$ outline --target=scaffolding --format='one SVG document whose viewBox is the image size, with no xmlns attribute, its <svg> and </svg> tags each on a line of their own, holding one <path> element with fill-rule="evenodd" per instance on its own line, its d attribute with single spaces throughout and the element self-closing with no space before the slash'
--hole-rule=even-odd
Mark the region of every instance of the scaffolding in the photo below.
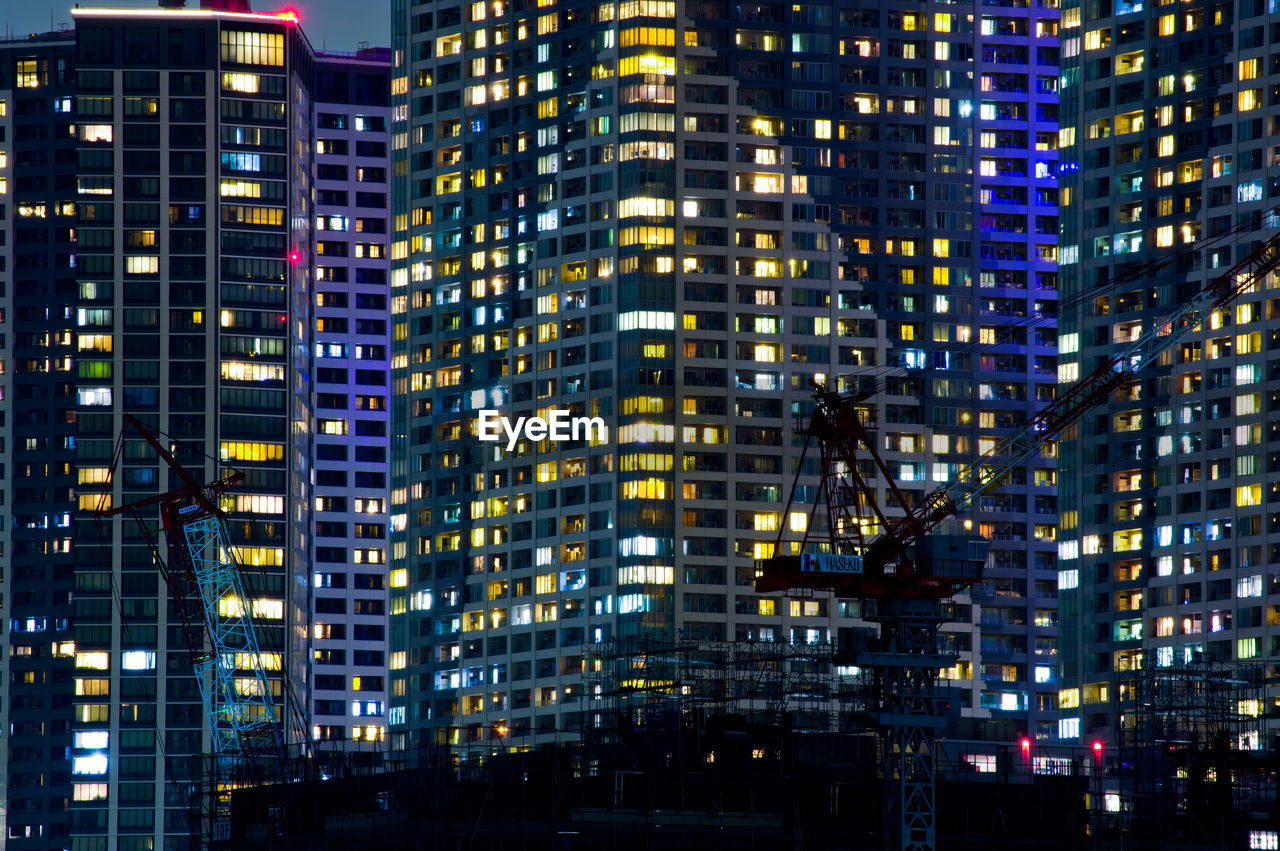
<svg viewBox="0 0 1280 851">
<path fill-rule="evenodd" d="M 840 732 L 866 726 L 854 716 L 866 706 L 867 679 L 859 669 L 838 665 L 833 645 L 765 642 L 706 641 L 656 635 L 644 635 L 610 639 L 587 647 L 585 678 L 589 702 L 584 717 L 586 738 L 609 742 L 620 729 L 635 729 L 653 725 L 668 727 L 677 718 L 686 726 L 700 726 L 707 718 L 731 716 L 749 725 L 788 725 L 797 732 Z"/>
<path fill-rule="evenodd" d="M 1118 809 L 1125 823 L 1106 826 L 1148 838 L 1154 848 L 1162 841 L 1225 842 L 1245 827 L 1250 815 L 1276 812 L 1275 732 L 1277 719 L 1268 699 L 1268 689 L 1280 683 L 1271 665 L 1186 659 L 1170 666 L 1136 666 L 1131 672 L 1121 701 L 1129 706 L 1131 720 L 1126 720 L 1115 782 L 1126 803 Z"/>
</svg>

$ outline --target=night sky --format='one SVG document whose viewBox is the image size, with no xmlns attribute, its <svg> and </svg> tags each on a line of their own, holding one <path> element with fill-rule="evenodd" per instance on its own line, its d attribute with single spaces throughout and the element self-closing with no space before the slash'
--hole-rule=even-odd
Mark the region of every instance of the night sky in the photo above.
<svg viewBox="0 0 1280 851">
<path fill-rule="evenodd" d="M 291 7 L 297 11 L 307 35 L 314 48 L 342 51 L 354 51 L 360 41 L 368 42 L 371 46 L 390 46 L 390 0 L 251 0 L 254 11 L 274 12 Z M 31 32 L 46 32 L 62 23 L 70 25 L 73 0 L 0 0 L 0 37 L 21 36 Z M 80 0 L 80 5 L 130 8 L 159 6 L 157 0 Z M 187 0 L 187 8 L 199 8 L 199 0 Z"/>
</svg>

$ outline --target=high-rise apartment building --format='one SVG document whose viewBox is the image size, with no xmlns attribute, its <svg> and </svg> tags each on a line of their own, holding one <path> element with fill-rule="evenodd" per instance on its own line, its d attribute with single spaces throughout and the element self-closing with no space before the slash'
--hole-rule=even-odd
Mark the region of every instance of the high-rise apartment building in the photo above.
<svg viewBox="0 0 1280 851">
<path fill-rule="evenodd" d="M 71 549 L 75 448 L 74 366 L 76 143 L 74 135 L 74 38 L 71 33 L 55 33 L 0 44 L 0 354 L 6 367 L 0 371 L 0 473 L 6 522 L 0 530 L 0 605 L 8 639 L 0 691 L 0 729 L 5 730 L 0 797 L 0 842 L 5 848 L 50 850 L 67 848 L 72 791 L 69 758 L 71 743 L 73 650 L 71 627 L 74 563 Z"/>
<path fill-rule="evenodd" d="M 143 499 L 181 484 L 134 434 L 124 441 L 120 468 L 108 484 L 107 470 L 126 411 L 159 432 L 191 475 L 213 482 L 231 468 L 245 472 L 244 480 L 222 497 L 236 554 L 256 600 L 219 600 L 228 615 L 250 608 L 277 704 L 289 702 L 283 678 L 306 700 L 311 524 L 311 322 L 313 53 L 291 14 L 253 14 L 226 2 L 199 9 L 76 9 L 76 115 L 78 165 L 76 243 L 77 474 L 74 722 L 72 748 L 72 849 L 129 851 L 190 848 L 197 832 L 211 739 L 184 632 L 139 523 L 128 517 L 102 525 L 93 520 L 94 510 Z"/>
<path fill-rule="evenodd" d="M 1276 466 L 1280 430 L 1267 415 L 1276 405 L 1274 362 L 1267 358 L 1280 336 L 1280 303 L 1270 296 L 1277 282 L 1269 277 L 1156 363 L 1068 434 L 1059 453 L 1059 590 L 1062 607 L 1062 735 L 1113 737 L 1125 719 L 1135 668 L 1171 668 L 1195 662 L 1275 661 L 1280 645 L 1268 629 L 1280 615 L 1273 567 L 1280 559 L 1272 505 L 1278 492 L 1267 476 Z M 1275 226 L 1261 214 L 1277 202 L 1274 91 L 1265 83 L 1277 68 L 1272 50 L 1280 34 L 1264 3 L 1070 3 L 1062 9 L 1063 211 L 1060 256 L 1063 300 L 1072 307 L 1061 316 L 1059 373 L 1065 380 L 1083 374 L 1125 342 L 1137 338 L 1204 284 L 1248 254 Z M 1142 272 L 1144 263 L 1173 260 L 1158 272 Z M 1225 240 L 1211 239 L 1240 224 L 1244 228 Z M 1208 246 L 1193 254 L 1185 249 L 1199 239 Z"/>
<path fill-rule="evenodd" d="M 1051 2 L 929 7 L 895 2 L 857 9 L 828 4 L 665 0 L 421 3 L 393 0 L 393 406 L 390 732 L 393 747 L 497 738 L 530 742 L 581 729 L 583 645 L 616 636 L 650 633 L 705 639 L 819 642 L 860 614 L 858 600 L 761 598 L 752 591 L 755 560 L 770 553 L 778 529 L 801 530 L 803 516 L 781 516 L 799 453 L 791 415 L 809 412 L 811 380 L 856 390 L 876 386 L 882 449 L 911 500 L 937 485 L 1052 396 L 1055 373 L 1057 10 Z M 951 671 L 971 717 L 993 722 L 992 734 L 1055 733 L 1054 467 L 1048 455 L 1022 469 L 976 507 L 975 527 L 993 540 L 991 566 L 955 639 L 963 657 Z M 607 439 L 479 441 L 479 411 L 493 409 L 513 421 L 557 409 L 606 421 Z"/>
<path fill-rule="evenodd" d="M 312 733 L 318 741 L 383 741 L 386 723 L 386 646 L 388 483 L 389 311 L 389 49 L 369 48 L 346 54 L 323 52 L 318 55 L 316 90 L 316 265 L 314 365 L 316 423 L 311 708 Z"/>
</svg>

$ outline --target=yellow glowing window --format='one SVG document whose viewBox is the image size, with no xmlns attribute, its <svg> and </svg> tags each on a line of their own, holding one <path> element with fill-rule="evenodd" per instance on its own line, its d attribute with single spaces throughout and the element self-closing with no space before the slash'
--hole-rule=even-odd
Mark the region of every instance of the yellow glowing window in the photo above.
<svg viewBox="0 0 1280 851">
<path fill-rule="evenodd" d="M 222 206 L 222 222 L 232 224 L 264 225 L 277 226 L 283 224 L 284 209 L 244 205 L 229 204 Z"/>
<path fill-rule="evenodd" d="M 233 554 L 238 563 L 244 566 L 283 566 L 283 548 L 277 547 L 233 547 Z"/>
<path fill-rule="evenodd" d="M 1260 106 L 1262 102 L 1261 93 L 1261 89 L 1251 89 L 1238 92 L 1238 102 L 1237 107 L 1238 111 L 1246 111 L 1254 109 Z"/>
<path fill-rule="evenodd" d="M 1097 50 L 1109 46 L 1111 42 L 1109 27 L 1085 32 L 1084 45 L 1085 50 Z"/>
<path fill-rule="evenodd" d="M 261 382 L 282 382 L 284 378 L 284 366 L 276 364 L 254 363 L 249 363 L 233 361 L 223 361 L 220 365 L 220 372 L 222 379 L 232 381 Z"/>
<path fill-rule="evenodd" d="M 261 78 L 258 74 L 246 73 L 223 73 L 221 83 L 223 91 L 254 94 L 261 90 Z"/>
<path fill-rule="evenodd" d="M 77 495 L 77 504 L 80 511 L 92 511 L 105 510 L 111 508 L 112 504 L 112 496 L 109 494 L 94 494 L 82 493 Z"/>
<path fill-rule="evenodd" d="M 262 194 L 262 184 L 258 181 L 224 179 L 220 180 L 220 197 L 231 197 L 260 198 Z"/>
<path fill-rule="evenodd" d="M 106 652 L 77 652 L 75 658 L 75 664 L 77 668 L 85 668 L 99 670 L 107 670 L 110 665 L 110 654 Z"/>
<path fill-rule="evenodd" d="M 1236 487 L 1236 505 L 1239 507 L 1244 507 L 1261 505 L 1261 484 L 1252 484 Z"/>
<path fill-rule="evenodd" d="M 108 468 L 104 467 L 82 467 L 77 468 L 78 480 L 79 484 L 98 484 L 108 482 Z"/>
<path fill-rule="evenodd" d="M 674 46 L 674 30 L 669 28 L 645 27 L 632 27 L 622 29 L 619 35 L 621 47 L 644 46 Z"/>
<path fill-rule="evenodd" d="M 645 197 L 636 197 L 621 200 L 618 207 L 618 214 L 620 218 L 639 216 L 668 216 L 674 214 L 674 203 L 672 199 Z"/>
<path fill-rule="evenodd" d="M 655 55 L 645 55 L 622 58 L 619 62 L 618 71 L 620 76 L 637 74 L 671 76 L 675 74 L 675 61 L 674 57 Z"/>
<path fill-rule="evenodd" d="M 755 531 L 776 531 L 778 524 L 778 515 L 775 513 L 765 513 L 755 513 L 753 521 Z"/>
<path fill-rule="evenodd" d="M 279 461 L 284 459 L 284 444 L 276 444 L 253 442 L 223 441 L 220 448 L 220 456 L 222 461 L 230 461 L 234 460 L 255 462 L 262 461 Z"/>
<path fill-rule="evenodd" d="M 16 63 L 15 83 L 18 88 L 37 88 L 43 83 L 44 69 L 43 70 L 44 60 L 36 59 L 18 59 Z"/>
<path fill-rule="evenodd" d="M 284 50 L 284 37 L 282 33 L 272 33 L 225 30 L 221 33 L 221 61 L 240 64 L 263 65 L 282 67 L 285 59 Z"/>
</svg>

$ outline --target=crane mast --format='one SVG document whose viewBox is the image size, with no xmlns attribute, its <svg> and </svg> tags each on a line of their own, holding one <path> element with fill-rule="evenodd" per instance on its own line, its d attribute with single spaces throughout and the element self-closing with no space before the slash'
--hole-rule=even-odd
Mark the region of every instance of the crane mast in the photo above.
<svg viewBox="0 0 1280 851">
<path fill-rule="evenodd" d="M 954 663 L 955 656 L 939 651 L 939 628 L 951 619 L 943 600 L 972 586 L 980 578 L 991 543 L 967 532 L 942 532 L 942 525 L 970 508 L 978 497 L 998 487 L 1009 473 L 1031 461 L 1043 448 L 1203 325 L 1211 315 L 1257 287 L 1280 266 L 1280 235 L 1273 235 L 1118 352 L 1106 358 L 979 458 L 961 468 L 954 478 L 913 503 L 897 485 L 876 444 L 877 420 L 870 392 L 840 393 L 815 384 L 813 413 L 794 430 L 806 440 L 772 557 L 757 562 L 756 590 L 763 592 L 824 590 L 868 601 L 865 618 L 879 626 L 879 637 L 848 648 L 855 663 L 869 672 L 873 686 L 869 708 L 884 733 L 885 825 L 886 848 L 896 851 L 932 851 L 935 847 L 933 750 L 935 735 L 949 724 L 950 701 L 936 680 L 940 669 Z M 799 542 L 784 541 L 809 447 L 817 442 L 823 468 Z M 865 457 L 884 480 L 902 516 L 890 517 L 859 466 Z M 1163 259 L 1147 267 L 1148 273 L 1169 262 Z"/>
</svg>

